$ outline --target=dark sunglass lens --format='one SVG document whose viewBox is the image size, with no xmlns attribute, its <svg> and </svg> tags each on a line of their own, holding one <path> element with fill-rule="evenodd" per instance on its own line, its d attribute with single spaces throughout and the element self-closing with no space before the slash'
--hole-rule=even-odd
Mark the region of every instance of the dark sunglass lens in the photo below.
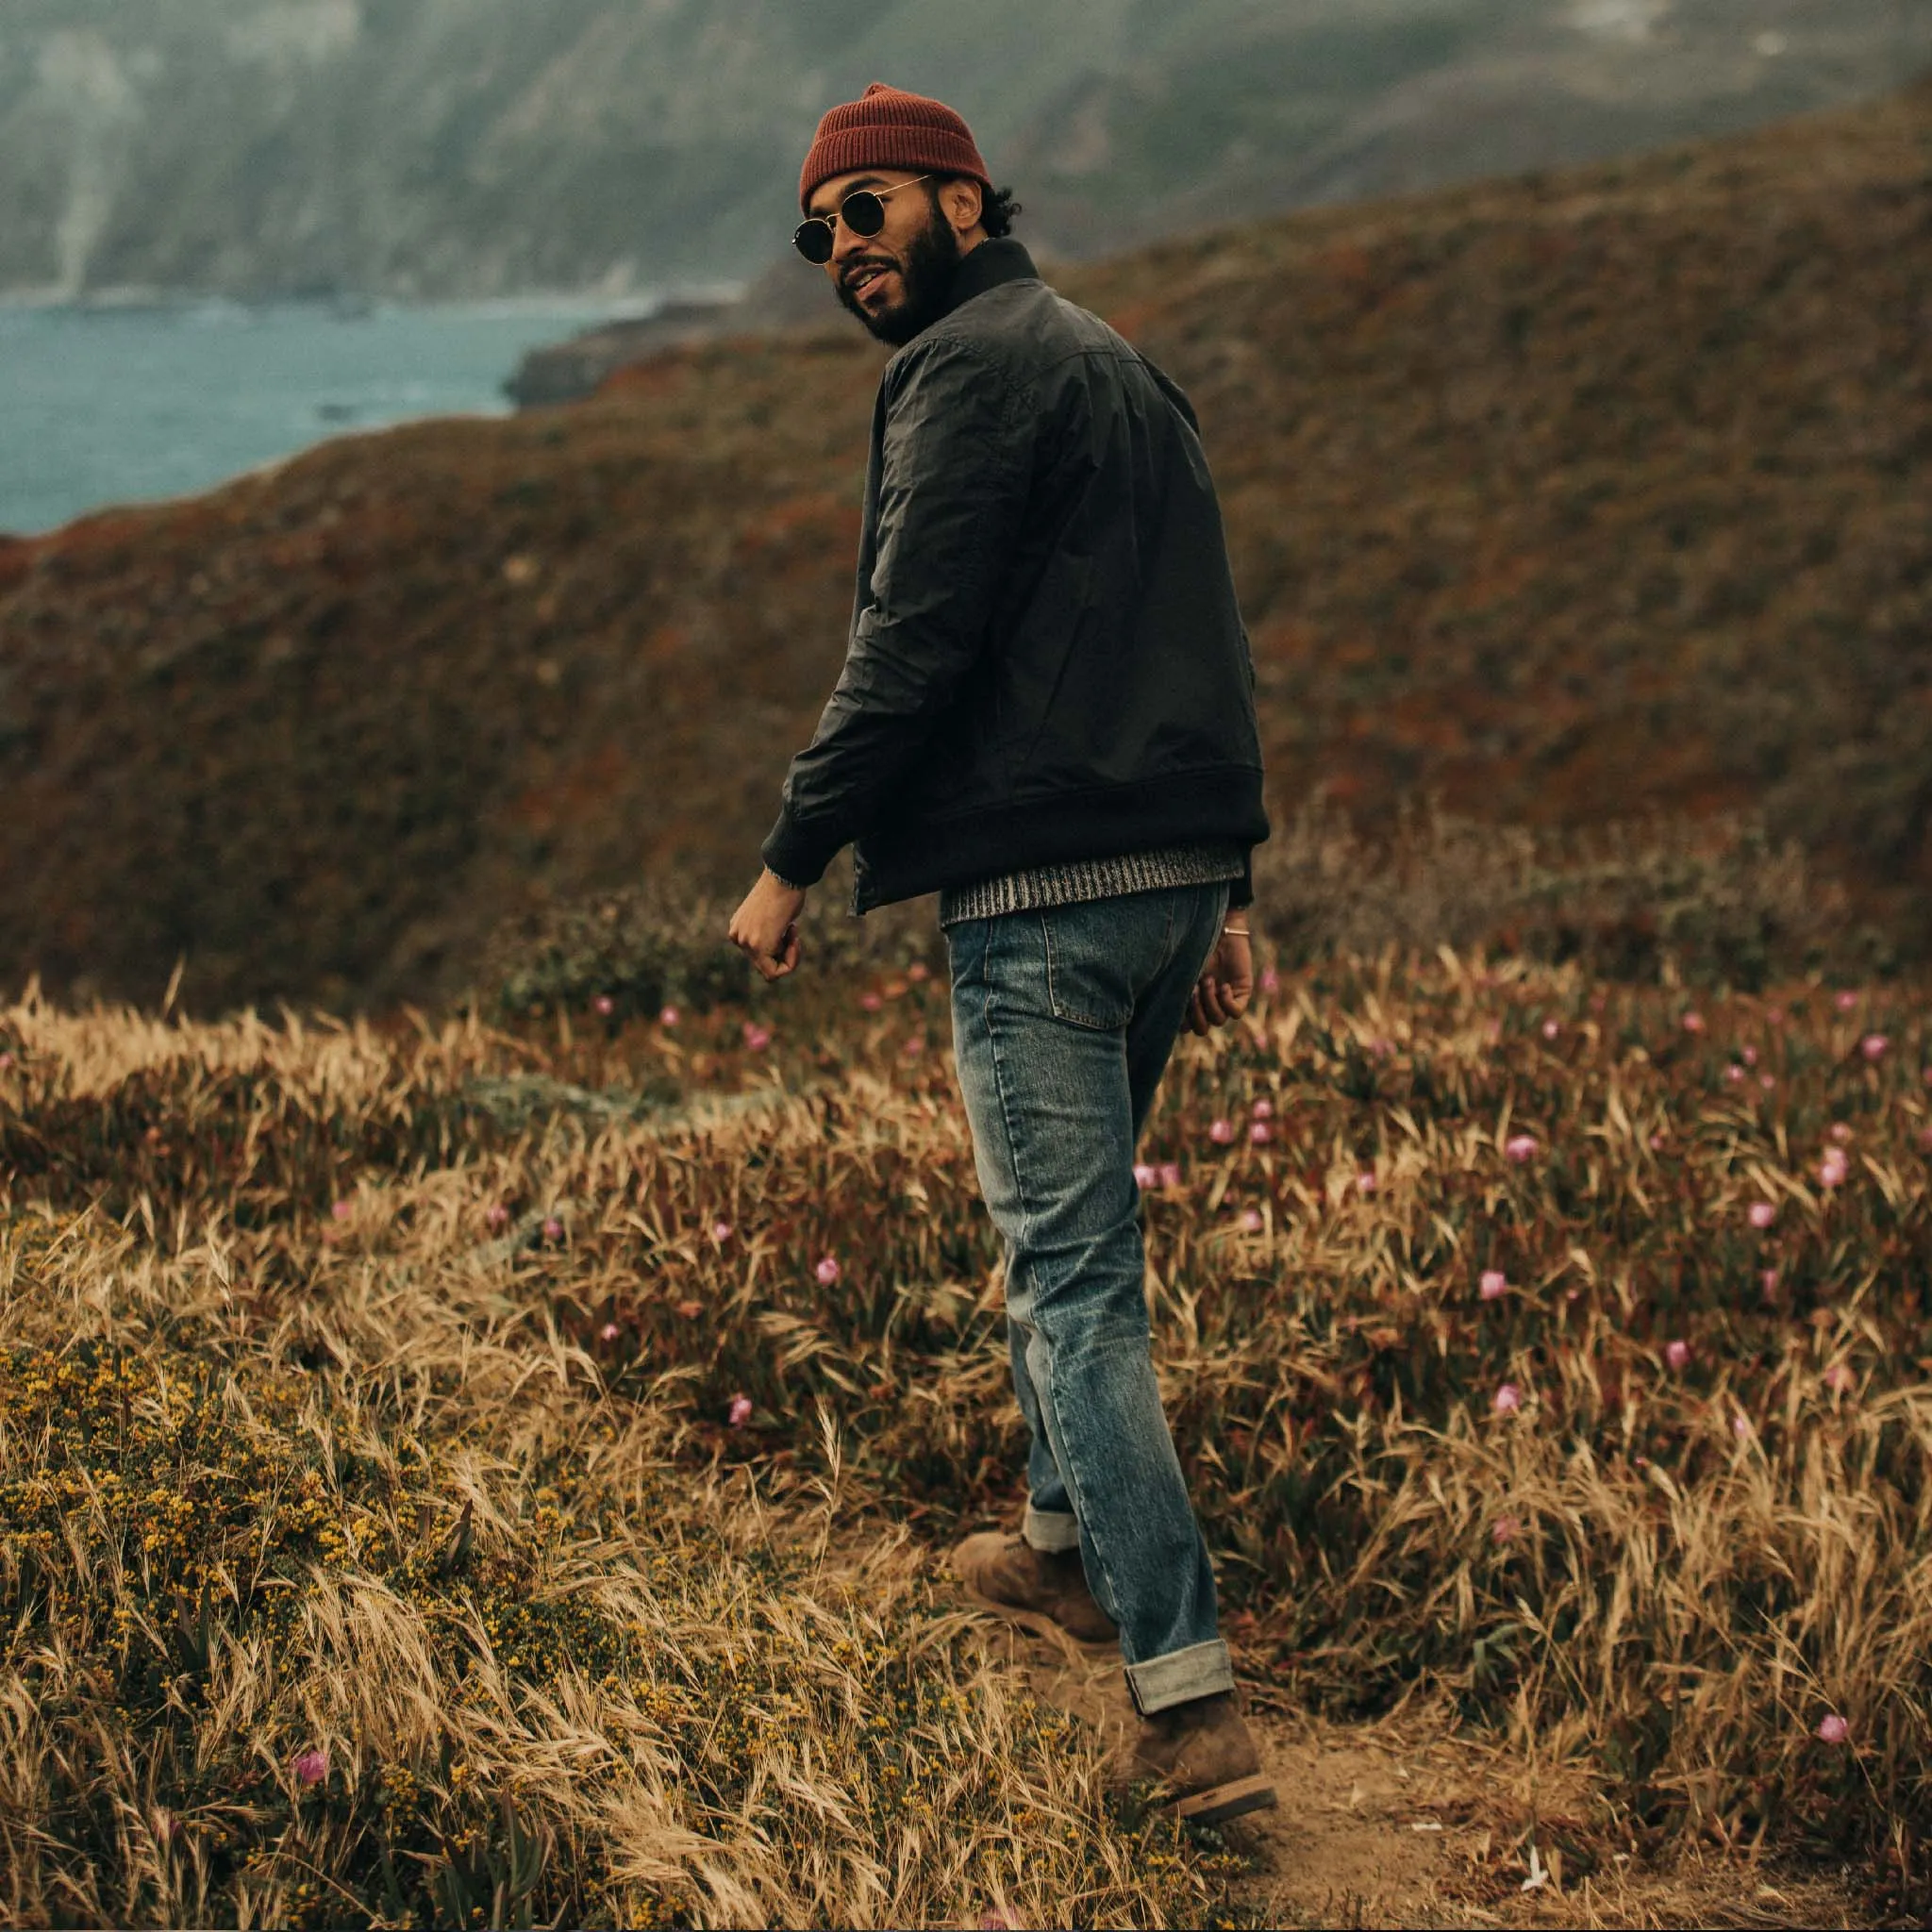
<svg viewBox="0 0 1932 1932">
<path fill-rule="evenodd" d="M 841 218 L 853 233 L 864 239 L 880 233 L 885 221 L 885 208 L 882 200 L 871 191 L 858 191 L 846 198 L 841 208 Z"/>
<path fill-rule="evenodd" d="M 813 218 L 805 222 L 794 231 L 793 243 L 799 254 L 809 262 L 822 265 L 830 259 L 833 250 L 833 231 L 830 224 L 822 219 Z"/>
</svg>

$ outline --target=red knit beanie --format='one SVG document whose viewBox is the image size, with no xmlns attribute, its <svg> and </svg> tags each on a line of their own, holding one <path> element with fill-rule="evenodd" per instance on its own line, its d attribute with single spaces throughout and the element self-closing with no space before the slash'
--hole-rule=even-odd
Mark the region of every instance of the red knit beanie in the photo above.
<svg viewBox="0 0 1932 1932">
<path fill-rule="evenodd" d="M 974 177 L 991 192 L 990 175 L 966 123 L 957 112 L 934 99 L 874 82 L 860 100 L 832 108 L 822 118 L 800 176 L 800 204 L 806 210 L 815 188 L 837 175 L 867 169 L 891 169 Z"/>
</svg>

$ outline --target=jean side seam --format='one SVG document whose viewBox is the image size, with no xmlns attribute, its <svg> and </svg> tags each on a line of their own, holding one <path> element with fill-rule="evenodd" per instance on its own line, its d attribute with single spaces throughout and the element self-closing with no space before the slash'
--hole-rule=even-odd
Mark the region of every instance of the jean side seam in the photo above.
<svg viewBox="0 0 1932 1932">
<path fill-rule="evenodd" d="M 1055 1459 L 1083 1534 L 1091 1540 L 1109 1601 L 1117 1606 L 1122 1600 L 1114 1584 L 1108 1554 L 1093 1524 L 1092 1512 L 1088 1508 L 1082 1479 L 1071 1457 L 1054 1450 Z M 984 1022 L 996 1091 L 999 1096 L 1002 1124 L 1009 1148 L 1016 1191 L 1020 1197 L 1023 1231 L 1027 1218 L 1025 1188 L 1020 1174 L 1019 1138 L 1014 1131 L 1003 1062 L 991 1016 L 990 974 Z M 1051 1409 L 1062 1442 L 1067 1440 L 1056 1376 L 1049 1375 L 1047 1388 L 1043 1394 L 1043 1407 Z M 1036 1322 L 1034 1333 L 1042 1333 Z M 1011 1285 L 1008 1280 L 1008 1295 L 1010 1300 Z"/>
</svg>

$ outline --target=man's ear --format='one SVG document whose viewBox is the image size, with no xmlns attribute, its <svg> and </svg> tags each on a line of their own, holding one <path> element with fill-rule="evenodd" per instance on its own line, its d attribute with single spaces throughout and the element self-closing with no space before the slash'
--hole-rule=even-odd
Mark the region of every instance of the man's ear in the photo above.
<svg viewBox="0 0 1932 1932">
<path fill-rule="evenodd" d="M 939 192 L 939 204 L 950 225 L 962 237 L 980 224 L 984 201 L 983 191 L 978 181 L 966 177 L 957 177 L 942 184 Z"/>
</svg>

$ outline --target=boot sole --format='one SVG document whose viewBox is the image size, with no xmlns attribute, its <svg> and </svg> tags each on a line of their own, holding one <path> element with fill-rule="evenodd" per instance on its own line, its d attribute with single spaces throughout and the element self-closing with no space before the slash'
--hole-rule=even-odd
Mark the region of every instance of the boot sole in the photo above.
<svg viewBox="0 0 1932 1932">
<path fill-rule="evenodd" d="M 1045 1613 L 1002 1603 L 984 1594 L 963 1579 L 958 1579 L 963 1593 L 976 1607 L 1035 1634 L 1064 1644 L 1089 1659 L 1116 1657 L 1118 1653 L 1118 1639 L 1087 1640 L 1079 1637 Z"/>
<path fill-rule="evenodd" d="M 1173 1807 L 1177 1815 L 1184 1820 L 1204 1824 L 1217 1824 L 1257 1809 L 1274 1807 L 1279 1803 L 1275 1787 L 1267 1775 L 1257 1775 L 1228 1782 L 1178 1800 Z"/>
</svg>

